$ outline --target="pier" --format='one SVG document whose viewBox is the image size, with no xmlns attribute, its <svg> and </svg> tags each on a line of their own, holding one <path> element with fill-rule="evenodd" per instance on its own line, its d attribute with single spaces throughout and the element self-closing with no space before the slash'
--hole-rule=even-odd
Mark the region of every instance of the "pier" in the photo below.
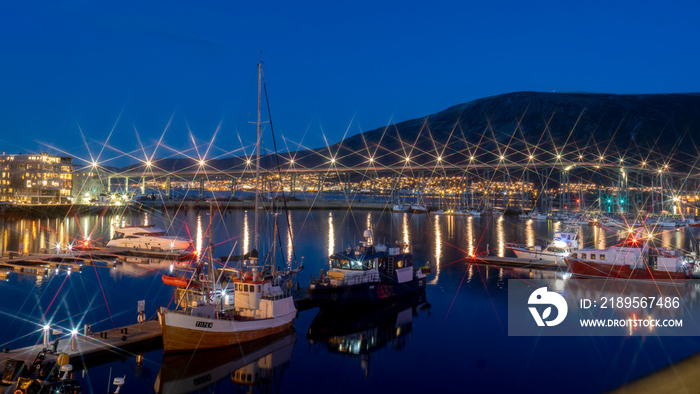
<svg viewBox="0 0 700 394">
<path fill-rule="evenodd" d="M 140 353 L 147 349 L 152 350 L 163 345 L 160 340 L 162 333 L 158 320 L 149 320 L 144 322 L 97 332 L 77 333 L 55 339 L 53 344 L 58 344 L 55 348 L 41 344 L 15 349 L 7 349 L 0 354 L 0 365 L 6 365 L 8 360 L 21 361 L 30 366 L 35 360 L 40 352 L 44 352 L 46 360 L 55 361 L 60 353 L 67 354 L 72 365 L 82 365 L 101 357 L 114 358 L 108 356 L 132 356 L 131 352 Z"/>
</svg>

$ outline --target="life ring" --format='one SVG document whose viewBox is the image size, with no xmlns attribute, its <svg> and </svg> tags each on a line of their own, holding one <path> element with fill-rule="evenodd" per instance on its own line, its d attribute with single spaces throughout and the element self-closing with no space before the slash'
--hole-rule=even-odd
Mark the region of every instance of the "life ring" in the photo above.
<svg viewBox="0 0 700 394">
<path fill-rule="evenodd" d="M 145 316 L 146 315 L 142 312 L 138 314 L 137 319 L 138 323 L 144 323 L 146 319 Z"/>
<path fill-rule="evenodd" d="M 25 392 L 23 390 L 19 389 L 18 389 L 13 393 L 16 394 L 25 394 Z"/>
<path fill-rule="evenodd" d="M 571 247 L 571 242 L 569 242 L 571 241 L 567 242 L 567 246 L 570 247 Z"/>
</svg>

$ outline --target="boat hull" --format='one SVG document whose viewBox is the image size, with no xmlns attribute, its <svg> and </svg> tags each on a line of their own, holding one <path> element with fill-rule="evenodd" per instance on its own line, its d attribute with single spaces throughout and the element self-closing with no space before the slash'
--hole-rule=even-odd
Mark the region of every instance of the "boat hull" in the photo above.
<svg viewBox="0 0 700 394">
<path fill-rule="evenodd" d="M 296 311 L 290 298 L 292 309 L 287 313 L 274 318 L 250 320 L 236 320 L 212 318 L 188 315 L 179 311 L 164 311 L 160 316 L 164 352 L 174 352 L 198 349 L 209 349 L 230 346 L 257 340 L 282 332 L 292 327 Z"/>
<path fill-rule="evenodd" d="M 517 258 L 522 259 L 545 261 L 563 265 L 563 257 L 555 253 L 546 251 L 542 251 L 526 250 L 513 247 L 508 248 L 515 253 Z"/>
<path fill-rule="evenodd" d="M 312 288 L 309 289 L 309 299 L 313 302 L 321 304 L 373 304 L 391 301 L 404 296 L 421 294 L 425 291 L 426 283 L 426 278 L 422 277 L 403 283 L 385 283 L 379 282 L 363 283 L 351 285 L 341 285 L 337 286 L 317 284 Z"/>
<path fill-rule="evenodd" d="M 622 279 L 641 280 L 659 282 L 675 282 L 693 278 L 689 272 L 685 271 L 676 272 L 655 270 L 651 268 L 641 269 L 634 269 L 627 265 L 603 264 L 568 258 L 564 260 L 568 266 L 571 273 L 577 276 L 603 278 L 615 278 Z"/>
</svg>

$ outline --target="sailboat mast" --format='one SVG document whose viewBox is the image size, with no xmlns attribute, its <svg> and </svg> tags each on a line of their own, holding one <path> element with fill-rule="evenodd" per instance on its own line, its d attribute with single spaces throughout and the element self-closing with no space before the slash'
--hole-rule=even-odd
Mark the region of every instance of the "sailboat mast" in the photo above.
<svg viewBox="0 0 700 394">
<path fill-rule="evenodd" d="M 261 90 L 262 68 L 262 62 L 258 62 L 258 86 L 257 109 L 256 136 L 257 134 L 256 151 L 256 184 L 255 193 L 254 236 L 254 249 L 259 252 L 258 247 L 259 238 L 258 219 L 260 184 L 260 157 L 261 135 Z"/>
</svg>

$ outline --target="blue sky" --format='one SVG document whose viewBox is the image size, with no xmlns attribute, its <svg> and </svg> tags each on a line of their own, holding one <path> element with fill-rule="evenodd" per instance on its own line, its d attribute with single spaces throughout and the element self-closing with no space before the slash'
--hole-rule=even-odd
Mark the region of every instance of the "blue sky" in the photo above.
<svg viewBox="0 0 700 394">
<path fill-rule="evenodd" d="M 255 72 L 261 49 L 275 129 L 289 147 L 318 147 L 341 140 L 343 136 L 430 114 L 460 103 L 487 96 L 523 90 L 632 93 L 700 92 L 698 69 L 700 62 L 700 3 L 695 1 L 587 1 L 490 1 L 378 1 L 328 2 L 236 1 L 0 2 L 0 149 L 10 152 L 64 152 L 83 158 L 98 155 L 109 164 L 123 165 L 151 155 L 170 156 L 179 152 L 192 156 L 217 134 L 207 158 L 240 152 L 241 142 L 249 148 L 254 130 L 248 122 L 254 120 Z"/>
</svg>

